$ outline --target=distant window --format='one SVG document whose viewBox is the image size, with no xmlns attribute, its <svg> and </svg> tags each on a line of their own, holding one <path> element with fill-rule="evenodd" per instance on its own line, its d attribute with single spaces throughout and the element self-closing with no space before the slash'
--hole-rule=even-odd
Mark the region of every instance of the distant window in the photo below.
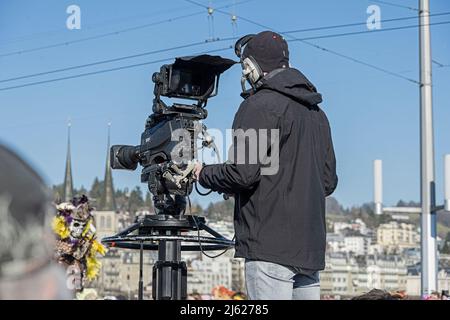
<svg viewBox="0 0 450 320">
<path fill-rule="evenodd" d="M 105 218 L 106 217 L 102 216 L 100 218 L 100 228 L 105 228 Z"/>
<path fill-rule="evenodd" d="M 110 229 L 112 227 L 111 218 L 112 217 L 108 216 L 106 221 L 107 223 L 106 228 Z"/>
</svg>

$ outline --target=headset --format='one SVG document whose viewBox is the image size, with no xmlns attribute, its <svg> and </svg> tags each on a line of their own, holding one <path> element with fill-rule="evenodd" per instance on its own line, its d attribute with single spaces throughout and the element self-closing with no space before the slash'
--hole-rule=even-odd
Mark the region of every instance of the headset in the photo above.
<svg viewBox="0 0 450 320">
<path fill-rule="evenodd" d="M 245 81 L 249 82 L 252 87 L 250 90 L 256 90 L 262 83 L 261 81 L 264 76 L 264 73 L 259 65 L 253 57 L 249 56 L 245 58 L 242 57 L 242 48 L 247 45 L 250 40 L 256 35 L 254 34 L 251 34 L 244 36 L 237 41 L 234 48 L 236 56 L 240 58 L 240 62 L 242 67 L 242 74 L 241 83 L 242 89 L 244 94 L 248 94 L 249 90 L 245 87 Z"/>
</svg>

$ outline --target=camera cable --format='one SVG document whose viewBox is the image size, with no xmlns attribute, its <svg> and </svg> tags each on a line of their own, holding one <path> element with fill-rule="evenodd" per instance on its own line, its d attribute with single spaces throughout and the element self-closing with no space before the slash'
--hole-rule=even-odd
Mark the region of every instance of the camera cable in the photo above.
<svg viewBox="0 0 450 320">
<path fill-rule="evenodd" d="M 203 249 L 202 243 L 200 239 L 200 230 L 199 225 L 197 221 L 197 217 L 192 215 L 191 201 L 189 195 L 187 197 L 188 201 L 189 211 L 190 214 L 193 219 L 196 226 L 198 236 L 198 242 L 200 250 L 202 254 L 209 258 L 216 258 L 226 253 L 230 248 L 228 248 L 216 255 L 210 255 L 206 253 Z M 234 241 L 235 240 L 235 236 L 233 236 L 232 241 Z"/>
<path fill-rule="evenodd" d="M 197 185 L 197 181 L 194 182 L 195 189 L 198 194 L 202 196 L 206 196 L 212 193 L 212 190 L 207 191 L 209 192 L 204 193 L 200 192 Z M 188 198 L 189 200 L 189 197 Z"/>
</svg>

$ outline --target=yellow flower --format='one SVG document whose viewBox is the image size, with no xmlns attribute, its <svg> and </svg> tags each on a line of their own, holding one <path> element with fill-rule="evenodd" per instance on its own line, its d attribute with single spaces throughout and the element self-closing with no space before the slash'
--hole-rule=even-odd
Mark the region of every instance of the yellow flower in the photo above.
<svg viewBox="0 0 450 320">
<path fill-rule="evenodd" d="M 101 264 L 94 255 L 89 255 L 86 260 L 86 264 L 87 268 L 86 275 L 88 280 L 92 280 L 96 278 L 101 267 Z"/>
<path fill-rule="evenodd" d="M 84 238 L 90 229 L 92 219 L 90 219 L 86 224 L 86 225 L 82 233 L 82 238 L 83 236 Z"/>
<path fill-rule="evenodd" d="M 96 240 L 93 240 L 92 244 L 92 248 L 91 249 L 94 255 L 97 252 L 103 256 L 106 254 L 106 247 L 101 244 L 101 243 Z"/>
<path fill-rule="evenodd" d="M 65 239 L 69 237 L 70 233 L 70 231 L 66 224 L 64 217 L 60 216 L 57 216 L 53 218 L 52 224 L 52 228 L 55 233 L 62 239 Z"/>
<path fill-rule="evenodd" d="M 96 278 L 98 274 L 101 267 L 101 262 L 96 258 L 97 253 L 102 254 L 100 255 L 105 255 L 106 251 L 106 249 L 101 243 L 96 240 L 93 240 L 92 243 L 89 253 L 86 259 L 86 265 L 87 269 L 86 274 L 88 280 L 92 280 Z"/>
</svg>

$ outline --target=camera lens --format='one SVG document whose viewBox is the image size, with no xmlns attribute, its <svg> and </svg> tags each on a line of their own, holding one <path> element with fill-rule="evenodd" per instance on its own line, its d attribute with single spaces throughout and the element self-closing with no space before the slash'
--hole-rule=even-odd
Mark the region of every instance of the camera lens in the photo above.
<svg viewBox="0 0 450 320">
<path fill-rule="evenodd" d="M 154 72 L 156 73 L 153 73 L 152 77 L 152 81 L 155 83 L 157 83 L 161 82 L 160 79 L 160 73 L 158 72 Z"/>
</svg>

